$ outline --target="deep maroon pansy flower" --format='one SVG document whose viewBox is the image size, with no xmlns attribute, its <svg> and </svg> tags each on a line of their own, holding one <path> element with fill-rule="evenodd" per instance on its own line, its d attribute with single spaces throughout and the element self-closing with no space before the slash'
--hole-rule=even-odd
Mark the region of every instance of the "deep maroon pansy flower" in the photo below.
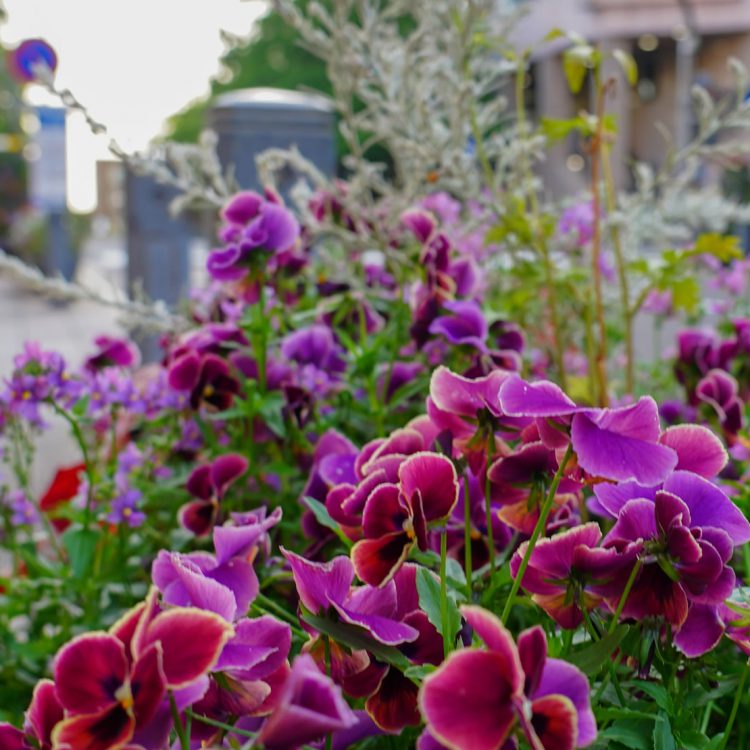
<svg viewBox="0 0 750 750">
<path fill-rule="evenodd" d="M 621 554 L 615 549 L 598 547 L 603 534 L 597 523 L 588 523 L 556 534 L 552 537 L 538 540 L 532 552 L 521 585 L 527 591 L 532 594 L 532 600 L 539 606 L 563 628 L 577 628 L 584 619 L 583 612 L 596 608 L 603 598 L 591 590 L 591 583 L 602 583 L 613 578 L 615 573 L 632 561 L 634 555 Z M 511 575 L 516 577 L 529 543 L 524 541 L 511 560 Z"/>
<path fill-rule="evenodd" d="M 168 371 L 168 385 L 175 390 L 189 392 L 190 407 L 196 410 L 204 406 L 220 411 L 229 408 L 235 395 L 239 393 L 239 383 L 232 373 L 227 362 L 218 356 L 209 353 L 202 356 L 191 350 L 172 362 Z"/>
<path fill-rule="evenodd" d="M 177 608 L 163 612 L 159 610 L 153 590 L 146 601 L 129 612 L 107 632 L 89 633 L 76 637 L 62 648 L 55 659 L 54 671 L 56 695 L 67 717 L 56 725 L 52 733 L 53 746 L 105 750 L 127 744 L 137 731 L 144 729 L 154 717 L 168 690 L 186 688 L 203 676 L 214 666 L 225 643 L 233 633 L 232 626 L 214 614 L 194 609 Z"/>
<path fill-rule="evenodd" d="M 211 531 L 218 517 L 221 501 L 232 484 L 247 470 L 248 460 L 237 454 L 227 454 L 216 458 L 213 462 L 194 469 L 188 478 L 186 488 L 195 499 L 182 506 L 179 512 L 180 523 L 187 529 L 198 536 L 205 536 Z"/>
<path fill-rule="evenodd" d="M 451 460 L 437 453 L 421 452 L 411 456 L 401 463 L 398 472 L 398 484 L 385 483 L 376 487 L 368 497 L 363 514 L 363 538 L 353 546 L 351 555 L 357 575 L 365 582 L 375 586 L 383 585 L 393 577 L 415 544 L 424 551 L 428 548 L 427 531 L 428 525 L 444 519 L 451 513 L 457 501 L 459 488 L 455 468 Z"/>
<path fill-rule="evenodd" d="M 0 722 L 0 750 L 49 750 L 52 746 L 52 732 L 54 728 L 64 717 L 63 708 L 58 699 L 54 684 L 51 680 L 43 679 L 38 682 L 34 689 L 31 701 L 25 716 L 23 731 L 7 723 Z"/>
<path fill-rule="evenodd" d="M 689 603 L 719 605 L 731 594 L 735 583 L 735 574 L 728 564 L 735 546 L 750 541 L 750 525 L 741 512 L 719 488 L 699 476 L 680 470 L 671 475 L 661 489 L 653 491 L 653 499 L 638 497 L 626 501 L 619 512 L 618 520 L 604 539 L 604 545 L 623 551 L 636 551 L 642 566 L 622 611 L 623 616 L 640 620 L 648 616 L 663 617 L 675 627 L 680 627 L 687 620 Z M 612 581 L 599 589 L 612 609 L 616 609 L 629 570 L 622 570 Z"/>
<path fill-rule="evenodd" d="M 467 606 L 461 610 L 467 622 L 485 645 L 485 649 L 467 648 L 454 651 L 437 670 L 425 678 L 420 693 L 420 706 L 429 732 L 435 740 L 457 750 L 499 750 L 518 732 L 535 748 L 542 750 L 570 750 L 590 744 L 596 738 L 596 724 L 590 705 L 589 686 L 585 676 L 574 666 L 561 660 L 547 658 L 546 636 L 539 625 L 519 634 L 518 646 L 497 617 L 479 607 Z"/>
</svg>

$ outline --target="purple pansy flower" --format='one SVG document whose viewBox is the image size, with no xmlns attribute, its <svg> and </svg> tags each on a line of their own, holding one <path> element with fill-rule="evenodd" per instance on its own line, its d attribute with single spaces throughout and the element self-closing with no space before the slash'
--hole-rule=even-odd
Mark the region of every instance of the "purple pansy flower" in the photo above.
<svg viewBox="0 0 750 750">
<path fill-rule="evenodd" d="M 585 676 L 574 666 L 561 660 L 548 658 L 546 638 L 540 625 L 524 631 L 518 636 L 518 646 L 498 618 L 480 607 L 464 606 L 461 610 L 467 622 L 485 645 L 485 649 L 467 648 L 454 651 L 437 670 L 425 678 L 420 693 L 420 706 L 430 734 L 445 745 L 458 750 L 493 750 L 513 746 L 506 744 L 518 730 L 533 747 L 548 750 L 570 750 L 590 744 L 596 738 L 596 724 L 590 705 L 589 686 Z"/>
<path fill-rule="evenodd" d="M 471 300 L 446 302 L 442 306 L 452 314 L 437 317 L 431 323 L 428 330 L 432 335 L 441 335 L 452 344 L 470 346 L 483 353 L 487 351 L 486 340 L 489 331 L 489 327 L 480 307 L 477 303 Z"/>
<path fill-rule="evenodd" d="M 7 723 L 0 722 L 0 747 L 4 750 L 29 750 L 34 747 L 43 750 L 51 750 L 52 744 L 52 732 L 54 728 L 64 717 L 64 710 L 58 699 L 54 684 L 50 679 L 43 679 L 38 682 L 34 689 L 30 704 L 26 713 L 22 731 Z"/>
<path fill-rule="evenodd" d="M 675 451 L 659 442 L 661 432 L 657 404 L 647 396 L 630 406 L 600 409 L 577 406 L 557 385 L 548 381 L 529 383 L 516 376 L 511 376 L 501 385 L 498 397 L 503 412 L 510 415 L 536 418 L 543 443 L 548 436 L 554 447 L 559 447 L 560 432 L 546 425 L 546 420 L 553 420 L 562 428 L 569 426 L 571 443 L 580 467 L 591 476 L 621 481 L 633 479 L 644 484 L 655 484 L 665 479 L 678 463 Z"/>
<path fill-rule="evenodd" d="M 189 493 L 197 499 L 184 504 L 179 512 L 180 524 L 198 536 L 204 536 L 210 532 L 218 517 L 221 501 L 231 485 L 247 470 L 248 460 L 237 454 L 227 454 L 216 458 L 213 462 L 194 469 L 188 478 L 186 487 Z"/>
<path fill-rule="evenodd" d="M 139 363 L 140 357 L 137 347 L 128 340 L 104 335 L 95 338 L 94 342 L 98 349 L 97 353 L 88 357 L 84 363 L 84 368 L 92 372 L 108 367 L 114 366 L 127 368 L 135 366 Z"/>
<path fill-rule="evenodd" d="M 202 356 L 194 350 L 190 350 L 170 363 L 168 374 L 168 385 L 175 390 L 189 392 L 189 400 L 191 408 L 196 410 L 204 405 L 219 411 L 226 409 L 231 405 L 233 398 L 239 391 L 239 383 L 232 373 L 227 362 L 217 355 L 209 353 Z"/>
</svg>

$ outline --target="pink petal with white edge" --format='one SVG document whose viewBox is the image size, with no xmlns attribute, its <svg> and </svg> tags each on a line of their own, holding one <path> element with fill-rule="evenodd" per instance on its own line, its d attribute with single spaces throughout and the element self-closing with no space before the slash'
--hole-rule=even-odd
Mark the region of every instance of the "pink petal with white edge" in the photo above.
<svg viewBox="0 0 750 750">
<path fill-rule="evenodd" d="M 678 459 L 676 470 L 688 470 L 707 479 L 714 479 L 725 466 L 728 460 L 728 454 L 720 439 L 710 430 L 700 425 L 686 424 L 668 428 L 660 437 L 659 442 L 671 448 L 677 453 Z"/>
<path fill-rule="evenodd" d="M 146 631 L 142 648 L 144 652 L 152 643 L 160 642 L 163 650 L 163 668 L 168 687 L 172 689 L 185 686 L 210 670 L 216 663 L 224 645 L 234 633 L 233 627 L 218 615 L 193 608 L 177 608 L 160 614 L 151 622 Z"/>
<path fill-rule="evenodd" d="M 94 632 L 81 635 L 73 639 L 58 652 L 54 667 L 54 679 L 59 700 L 66 711 L 75 714 L 88 714 L 97 712 L 111 705 L 115 700 L 115 693 L 126 681 L 128 674 L 128 664 L 124 644 L 114 636 L 103 632 Z"/>
<path fill-rule="evenodd" d="M 458 750 L 497 750 L 508 736 L 515 721 L 513 702 L 515 691 L 509 682 L 506 661 L 498 652 L 463 649 L 452 653 L 442 665 L 425 679 L 419 694 L 419 707 L 429 730 L 440 742 Z"/>
<path fill-rule="evenodd" d="M 407 498 L 412 498 L 418 490 L 421 494 L 425 519 L 429 522 L 444 518 L 452 511 L 458 499 L 459 487 L 455 466 L 451 460 L 440 454 L 428 452 L 422 452 L 413 455 L 404 461 L 399 470 L 400 487 Z"/>
<path fill-rule="evenodd" d="M 483 608 L 473 605 L 461 606 L 461 613 L 476 634 L 485 644 L 489 649 L 500 656 L 505 666 L 506 679 L 511 686 L 513 695 L 520 695 L 523 689 L 524 675 L 517 648 L 510 633 L 496 616 Z"/>
<path fill-rule="evenodd" d="M 48 679 L 42 679 L 35 686 L 30 704 L 26 714 L 24 726 L 27 733 L 33 735 L 43 747 L 51 745 L 51 734 L 55 725 L 64 718 L 63 708 L 58 699 L 54 683 Z M 0 747 L 2 747 L 2 741 L 0 741 Z"/>
</svg>

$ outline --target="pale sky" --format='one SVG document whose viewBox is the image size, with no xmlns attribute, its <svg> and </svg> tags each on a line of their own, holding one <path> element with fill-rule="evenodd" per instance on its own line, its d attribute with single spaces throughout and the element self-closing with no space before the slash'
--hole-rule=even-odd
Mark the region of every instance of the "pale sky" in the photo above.
<svg viewBox="0 0 750 750">
<path fill-rule="evenodd" d="M 95 118 L 107 126 L 111 135 L 127 150 L 142 148 L 160 131 L 165 118 L 207 91 L 209 78 L 219 71 L 218 60 L 224 49 L 219 30 L 243 36 L 250 32 L 254 21 L 265 10 L 266 2 L 258 0 L 4 0 L 9 20 L 0 30 L 0 38 L 7 45 L 32 37 L 43 37 L 55 48 L 59 60 L 57 84 L 70 89 Z M 94 138 L 81 118 L 68 117 L 68 203 L 75 211 L 91 210 L 95 203 L 95 159 L 109 157 L 106 138 Z M 36 103 L 48 103 L 46 92 L 27 92 Z"/>
</svg>

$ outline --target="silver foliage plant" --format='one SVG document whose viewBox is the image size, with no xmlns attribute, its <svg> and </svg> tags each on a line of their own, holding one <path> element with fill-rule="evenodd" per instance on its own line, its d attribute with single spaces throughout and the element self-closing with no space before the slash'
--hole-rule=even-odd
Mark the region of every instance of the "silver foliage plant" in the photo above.
<svg viewBox="0 0 750 750">
<path fill-rule="evenodd" d="M 377 217 L 360 239 L 362 249 L 381 246 L 404 210 L 429 193 L 445 189 L 460 200 L 484 207 L 485 215 L 466 219 L 483 225 L 502 218 L 514 202 L 534 200 L 551 216 L 560 211 L 530 167 L 545 156 L 545 136 L 515 107 L 513 90 L 519 67 L 527 67 L 530 54 L 518 54 L 512 45 L 513 5 L 489 0 L 335 0 L 331 12 L 314 0 L 303 8 L 293 0 L 274 0 L 273 8 L 298 30 L 305 46 L 325 61 L 346 146 L 347 191 L 342 192 L 295 149 L 274 149 L 257 156 L 259 176 L 273 186 L 276 174 L 290 165 L 303 178 L 293 193 L 303 218 L 313 189 L 333 190 L 351 215 Z M 707 160 L 725 163 L 750 150 L 745 134 L 750 128 L 750 104 L 744 100 L 748 76 L 742 64 L 731 60 L 736 92 L 717 104 L 704 89 L 696 86 L 693 99 L 699 128 L 695 139 L 679 150 L 668 142 L 667 157 L 658 171 L 645 164 L 634 164 L 635 189 L 617 195 L 617 209 L 604 219 L 619 226 L 625 251 L 632 257 L 645 247 L 662 248 L 686 242 L 698 231 L 724 232 L 731 222 L 750 220 L 750 211 L 716 191 L 695 188 L 696 173 Z M 175 211 L 196 205 L 221 206 L 238 186 L 216 158 L 215 137 L 209 131 L 197 145 L 161 143 L 140 154 L 127 154 L 112 140 L 109 148 L 131 168 L 179 189 Z M 57 89 L 51 76 L 40 70 L 41 80 L 68 108 L 82 112 L 94 133 L 106 133 L 106 127 L 96 121 L 70 91 Z M 519 248 L 512 248 L 509 257 L 497 255 L 488 260 L 495 266 L 508 267 Z M 341 228 L 323 223 L 312 228 L 320 235 L 337 235 Z M 388 152 L 388 165 L 369 158 L 375 145 Z M 156 326 L 164 325 L 163 305 L 153 313 Z M 137 319 L 143 322 L 144 307 L 141 301 L 133 303 Z M 47 287 L 36 273 L 33 286 L 42 293 Z M 54 279 L 48 290 L 58 293 L 64 282 Z M 0 256 L 0 269 L 8 268 L 9 258 Z M 349 232 L 346 242 L 358 242 Z M 75 296 L 88 293 L 76 287 Z"/>
</svg>

